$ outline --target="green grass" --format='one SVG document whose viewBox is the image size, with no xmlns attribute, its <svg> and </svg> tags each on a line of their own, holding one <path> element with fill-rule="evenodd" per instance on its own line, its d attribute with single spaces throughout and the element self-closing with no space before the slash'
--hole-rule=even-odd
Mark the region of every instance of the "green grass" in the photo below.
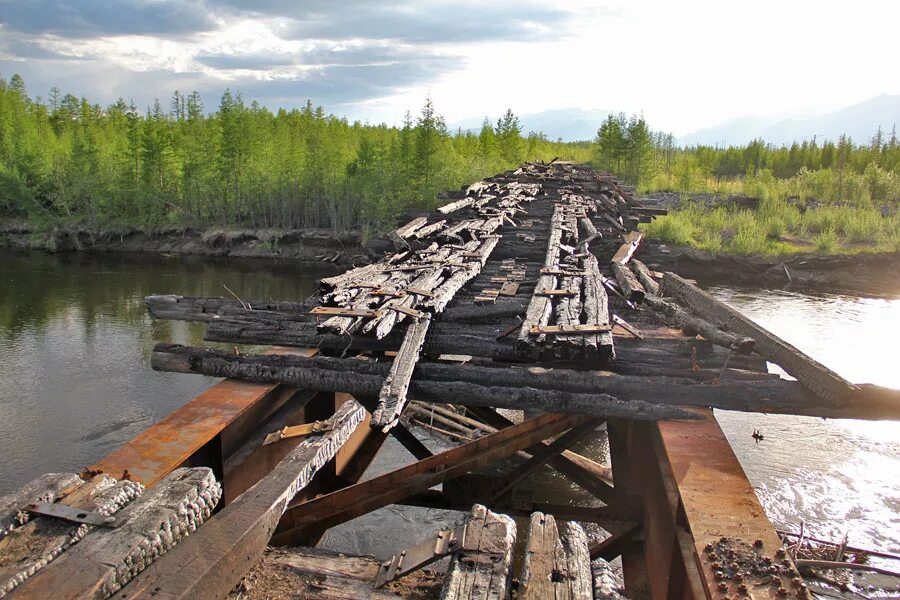
<svg viewBox="0 0 900 600">
<path fill-rule="evenodd" d="M 641 227 L 647 236 L 669 244 L 692 247 L 710 252 L 721 252 L 739 255 L 761 255 L 772 256 L 807 252 L 813 249 L 820 254 L 841 254 L 871 251 L 900 251 L 900 215 L 883 217 L 879 209 L 848 206 L 827 206 L 800 211 L 796 204 L 765 198 L 757 210 L 719 208 L 708 209 L 698 204 L 690 204 Z"/>
</svg>

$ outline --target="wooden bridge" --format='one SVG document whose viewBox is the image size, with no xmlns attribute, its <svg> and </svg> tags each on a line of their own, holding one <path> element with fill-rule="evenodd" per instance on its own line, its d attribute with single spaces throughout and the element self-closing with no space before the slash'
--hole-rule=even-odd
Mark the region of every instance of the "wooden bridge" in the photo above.
<svg viewBox="0 0 900 600">
<path fill-rule="evenodd" d="M 151 357 L 154 369 L 226 378 L 81 474 L 47 474 L 0 502 L 0 594 L 14 598 L 223 599 L 252 571 L 258 596 L 265 598 L 267 566 L 290 572 L 293 598 L 396 598 L 402 582 L 415 589 L 419 569 L 449 556 L 448 572 L 430 584 L 435 598 L 508 598 L 514 586 L 518 598 L 805 598 L 809 592 L 762 508 L 710 409 L 869 419 L 900 418 L 897 392 L 873 386 L 852 384 L 675 273 L 658 273 L 641 261 L 639 225 L 662 211 L 643 207 L 614 179 L 573 164 L 528 164 L 455 193 L 434 213 L 417 217 L 392 233 L 384 259 L 322 280 L 320 296 L 307 302 L 153 296 L 145 300 L 154 318 L 204 322 L 208 342 L 227 342 L 230 351 L 159 344 Z M 423 534 L 421 543 L 382 561 L 314 548 L 327 529 L 392 503 L 460 510 L 469 515 L 455 527 Z M 523 482 L 542 468 L 552 468 L 594 498 L 584 505 L 538 503 L 519 491 Z M 432 427 L 463 439 L 455 447 L 435 454 L 412 433 L 408 416 L 430 410 Z M 416 459 L 409 465 L 366 480 L 364 473 L 388 437 L 393 437 Z M 599 434 L 609 438 L 608 465 L 571 451 L 575 443 Z M 767 373 L 766 361 L 780 365 L 796 382 Z M 619 582 L 608 562 L 620 557 L 625 581 Z M 239 344 L 272 347 L 266 354 L 248 354 Z M 499 476 L 480 472 L 494 463 L 505 466 Z M 499 409 L 521 410 L 521 421 Z"/>
</svg>

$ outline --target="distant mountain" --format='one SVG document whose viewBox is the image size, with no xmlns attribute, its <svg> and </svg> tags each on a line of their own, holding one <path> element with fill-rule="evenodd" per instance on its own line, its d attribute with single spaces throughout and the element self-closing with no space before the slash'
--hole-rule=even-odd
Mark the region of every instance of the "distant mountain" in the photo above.
<svg viewBox="0 0 900 600">
<path fill-rule="evenodd" d="M 900 95 L 882 94 L 859 103 L 833 112 L 804 118 L 764 117 L 744 117 L 728 121 L 712 127 L 700 130 L 678 138 L 678 143 L 685 145 L 741 145 L 758 138 L 777 145 L 786 144 L 815 138 L 820 141 L 824 139 L 835 140 L 842 134 L 846 134 L 858 143 L 867 143 L 879 127 L 888 135 L 895 124 L 900 125 Z"/>
<path fill-rule="evenodd" d="M 887 137 L 895 124 L 900 125 L 900 95 L 882 94 L 857 104 L 829 113 L 806 117 L 764 116 L 744 116 L 676 138 L 679 145 L 742 145 L 758 138 L 777 145 L 810 140 L 814 137 L 820 141 L 827 139 L 835 141 L 844 132 L 858 143 L 867 143 L 880 125 Z M 596 109 L 562 108 L 527 114 L 518 115 L 524 132 L 542 132 L 551 140 L 561 139 L 565 141 L 593 140 L 600 125 L 612 111 Z M 452 132 L 459 128 L 478 133 L 485 117 L 466 118 L 448 125 Z M 488 117 L 495 126 L 498 116 Z M 654 128 L 651 115 L 649 126 Z"/>
<path fill-rule="evenodd" d="M 518 115 L 524 133 L 533 132 L 543 132 L 551 141 L 560 138 L 565 141 L 593 140 L 596 136 L 597 130 L 602 122 L 611 111 L 595 109 L 589 110 L 574 108 L 564 108 L 547 110 L 537 113 Z M 452 132 L 459 128 L 477 133 L 481 128 L 484 117 L 470 117 L 447 125 Z M 499 116 L 487 117 L 494 126 Z"/>
</svg>

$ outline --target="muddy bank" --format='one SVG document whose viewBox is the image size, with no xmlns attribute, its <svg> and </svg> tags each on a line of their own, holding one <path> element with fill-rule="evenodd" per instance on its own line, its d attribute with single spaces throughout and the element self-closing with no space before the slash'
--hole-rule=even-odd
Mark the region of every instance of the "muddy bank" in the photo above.
<svg viewBox="0 0 900 600">
<path fill-rule="evenodd" d="M 812 254 L 802 254 L 784 257 L 740 256 L 710 253 L 690 248 L 676 247 L 649 240 L 643 243 L 636 256 L 658 271 L 672 270 L 706 285 L 718 283 L 751 286 L 803 289 L 871 295 L 900 295 L 900 252 L 886 253 L 866 253 L 836 256 L 820 256 Z"/>
<path fill-rule="evenodd" d="M 58 252 L 135 253 L 170 255 L 273 259 L 332 264 L 337 267 L 367 263 L 393 248 L 385 239 L 370 240 L 364 246 L 361 232 L 334 233 L 322 229 L 278 230 L 173 228 L 157 230 L 126 228 L 95 231 L 84 229 L 58 229 L 47 232 L 34 230 L 24 226 L 0 226 L 0 247 Z M 673 270 L 706 284 L 717 283 L 838 291 L 874 295 L 900 295 L 900 253 L 878 253 L 841 256 L 821 256 L 806 254 L 781 258 L 736 256 L 710 253 L 690 248 L 673 247 L 648 239 L 641 246 L 637 256 L 657 271 Z"/>
<path fill-rule="evenodd" d="M 202 229 L 185 227 L 149 230 L 128 227 L 115 229 L 97 230 L 71 228 L 48 231 L 37 231 L 26 226 L 7 225 L 0 228 L 0 247 L 60 252 L 149 253 L 168 255 L 186 255 L 220 257 L 285 259 L 305 262 L 330 263 L 341 266 L 366 262 L 372 253 L 362 247 L 362 232 L 349 232 L 337 234 L 322 229 L 280 230 L 223 229 L 217 228 Z"/>
</svg>

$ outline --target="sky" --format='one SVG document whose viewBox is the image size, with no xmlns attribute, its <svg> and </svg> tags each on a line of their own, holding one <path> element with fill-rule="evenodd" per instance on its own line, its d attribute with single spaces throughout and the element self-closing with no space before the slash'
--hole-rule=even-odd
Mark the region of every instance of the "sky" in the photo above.
<svg viewBox="0 0 900 600">
<path fill-rule="evenodd" d="M 398 123 L 408 109 L 417 112 L 428 95 L 449 122 L 480 115 L 497 116 L 510 107 L 518 115 L 568 107 L 642 113 L 654 129 L 682 134 L 746 115 L 806 116 L 837 109 L 882 93 L 900 94 L 893 30 L 900 21 L 900 2 L 893 0 L 816 1 L 798 0 L 684 0 L 505 2 L 487 0 L 0 0 L 0 76 L 23 75 L 30 95 L 48 96 L 51 86 L 107 105 L 120 97 L 145 107 L 157 96 L 165 103 L 174 90 L 201 92 L 208 110 L 214 109 L 225 87 L 274 109 L 303 106 L 308 98 L 332 113 L 374 123 Z"/>
</svg>

